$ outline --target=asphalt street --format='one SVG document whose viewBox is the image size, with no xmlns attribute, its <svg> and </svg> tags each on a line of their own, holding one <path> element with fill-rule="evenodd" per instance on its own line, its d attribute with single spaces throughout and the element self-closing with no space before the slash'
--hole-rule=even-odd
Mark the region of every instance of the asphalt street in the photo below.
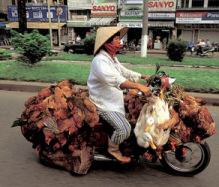
<svg viewBox="0 0 219 187">
<path fill-rule="evenodd" d="M 40 163 L 37 156 L 31 146 L 31 143 L 26 140 L 21 133 L 19 127 L 11 128 L 13 121 L 20 117 L 21 114 L 24 109 L 24 102 L 30 97 L 37 94 L 35 93 L 20 92 L 10 91 L 0 91 L 0 143 L 0 187 L 45 187 L 49 186 L 56 187 L 64 186 L 91 187 L 113 187 L 117 186 L 122 187 L 132 186 L 133 187 L 165 187 L 163 186 L 172 187 L 207 187 L 205 186 L 214 187 L 218 186 L 219 180 L 219 138 L 217 134 L 209 138 L 207 141 L 211 149 L 212 157 L 209 166 L 201 173 L 193 177 L 184 177 L 176 176 L 166 173 L 162 166 L 158 162 L 154 164 L 142 160 L 138 163 L 129 166 L 123 165 L 113 162 L 95 162 L 87 175 L 83 176 L 75 176 L 64 170 L 48 167 Z M 215 121 L 217 131 L 219 131 L 218 123 L 219 121 L 219 107 L 213 106 L 207 106 Z"/>
</svg>

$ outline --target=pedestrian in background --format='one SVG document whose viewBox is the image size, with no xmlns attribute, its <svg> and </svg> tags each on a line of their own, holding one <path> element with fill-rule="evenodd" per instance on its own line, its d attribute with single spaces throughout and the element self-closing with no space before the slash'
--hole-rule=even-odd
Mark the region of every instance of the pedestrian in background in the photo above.
<svg viewBox="0 0 219 187">
<path fill-rule="evenodd" d="M 165 37 L 162 42 L 163 46 L 164 51 L 166 49 L 167 39 L 166 37 Z"/>
<path fill-rule="evenodd" d="M 76 39 L 76 43 L 80 43 L 81 42 L 81 38 L 80 35 L 77 35 Z"/>
<path fill-rule="evenodd" d="M 210 39 L 206 39 L 206 47 L 210 49 L 212 46 L 210 41 L 208 40 Z"/>
</svg>

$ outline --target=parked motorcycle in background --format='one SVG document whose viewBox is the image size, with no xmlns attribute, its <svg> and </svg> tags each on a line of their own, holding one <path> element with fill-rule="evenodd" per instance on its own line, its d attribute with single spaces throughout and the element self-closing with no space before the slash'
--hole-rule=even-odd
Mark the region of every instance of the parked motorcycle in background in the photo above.
<svg viewBox="0 0 219 187">
<path fill-rule="evenodd" d="M 214 49 L 215 49 L 215 52 L 218 52 L 219 50 L 219 42 L 212 42 L 212 44 L 211 44 Z"/>
</svg>

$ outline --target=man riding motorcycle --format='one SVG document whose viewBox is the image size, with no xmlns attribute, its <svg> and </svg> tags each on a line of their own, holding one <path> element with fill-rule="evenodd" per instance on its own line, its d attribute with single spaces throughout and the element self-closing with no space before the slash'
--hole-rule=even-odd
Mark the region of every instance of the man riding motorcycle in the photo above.
<svg viewBox="0 0 219 187">
<path fill-rule="evenodd" d="M 199 53 L 203 54 L 204 49 L 206 45 L 203 39 L 199 39 L 199 41 L 197 45 L 196 44 L 197 50 L 197 55 Z"/>
</svg>

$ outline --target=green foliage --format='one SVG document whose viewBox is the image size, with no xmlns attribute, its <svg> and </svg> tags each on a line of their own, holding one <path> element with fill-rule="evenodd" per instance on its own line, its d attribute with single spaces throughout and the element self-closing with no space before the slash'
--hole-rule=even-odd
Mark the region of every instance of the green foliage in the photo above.
<svg viewBox="0 0 219 187">
<path fill-rule="evenodd" d="M 6 50 L 2 48 L 0 48 L 0 54 L 4 54 Z"/>
<path fill-rule="evenodd" d="M 1 48 L 0 49 L 0 60 L 4 60 L 9 59 L 11 58 L 11 54 L 6 51 L 5 49 Z"/>
<path fill-rule="evenodd" d="M 93 34 L 89 36 L 87 36 L 84 40 L 85 50 L 86 54 L 90 55 L 93 54 L 94 50 L 95 40 L 96 36 L 97 35 Z"/>
<path fill-rule="evenodd" d="M 12 58 L 10 53 L 3 53 L 5 54 L 0 54 L 0 60 L 12 59 L 10 58 Z"/>
<path fill-rule="evenodd" d="M 34 64 L 38 62 L 49 52 L 50 48 L 49 36 L 44 36 L 40 34 L 38 30 L 33 30 L 33 32 L 32 33 L 24 34 L 24 35 L 12 30 L 11 33 L 13 37 L 12 37 L 10 41 L 12 44 L 15 50 L 16 51 L 21 54 L 22 54 L 24 58 L 22 59 L 26 59 L 25 62 L 30 64 Z"/>
<path fill-rule="evenodd" d="M 168 45 L 167 48 L 167 56 L 168 56 L 170 60 L 175 61 L 183 62 L 182 61 L 185 55 L 186 49 L 187 51 L 187 46 L 188 46 L 186 42 L 185 41 L 175 40 L 171 40 Z"/>
</svg>

